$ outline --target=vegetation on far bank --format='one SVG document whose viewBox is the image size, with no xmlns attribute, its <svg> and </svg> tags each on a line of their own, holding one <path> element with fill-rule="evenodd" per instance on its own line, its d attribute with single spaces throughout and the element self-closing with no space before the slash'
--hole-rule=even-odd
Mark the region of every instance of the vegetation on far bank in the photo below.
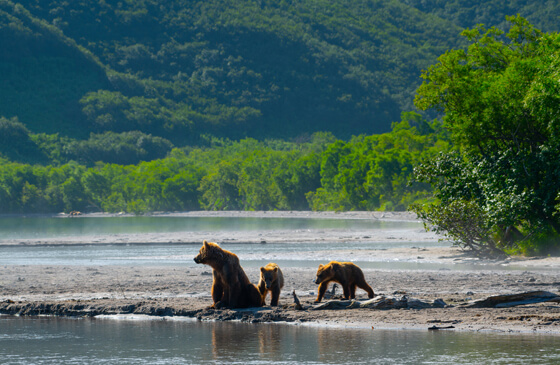
<svg viewBox="0 0 560 365">
<path fill-rule="evenodd" d="M 202 210 L 405 210 L 411 202 L 430 197 L 430 186 L 424 183 L 408 183 L 414 166 L 426 158 L 432 158 L 441 150 L 447 148 L 444 132 L 437 121 L 429 123 L 416 113 L 404 113 L 401 122 L 395 123 L 390 133 L 367 136 L 357 136 L 346 142 L 337 139 L 330 133 L 314 133 L 308 141 L 296 143 L 277 140 L 258 141 L 254 139 L 235 141 L 210 138 L 207 148 L 193 148 L 173 149 L 163 158 L 131 165 L 98 162 L 89 166 L 72 160 L 58 165 L 33 165 L 4 161 L 0 166 L 0 213 L 83 211 L 129 212 Z M 62 157 L 65 153 L 64 145 L 40 135 L 27 134 L 23 126 L 16 121 L 3 118 L 0 125 L 20 132 L 20 137 L 41 141 L 39 151 L 46 155 Z M 122 153 L 140 153 L 141 144 L 137 143 Z"/>
<path fill-rule="evenodd" d="M 507 18 L 512 23 L 508 32 L 480 25 L 462 33 L 471 42 L 467 50 L 452 50 L 441 56 L 436 64 L 422 74 L 425 81 L 419 89 L 415 103 L 420 108 L 437 108 L 445 113 L 444 126 L 450 133 L 450 139 L 457 148 L 452 151 L 444 151 L 436 158 L 426 160 L 415 169 L 416 180 L 430 183 L 434 188 L 434 201 L 428 204 L 417 204 L 412 207 L 434 230 L 445 234 L 457 244 L 482 256 L 500 256 L 508 252 L 538 253 L 557 252 L 560 247 L 560 103 L 560 35 L 556 33 L 542 33 L 521 16 Z"/>
</svg>

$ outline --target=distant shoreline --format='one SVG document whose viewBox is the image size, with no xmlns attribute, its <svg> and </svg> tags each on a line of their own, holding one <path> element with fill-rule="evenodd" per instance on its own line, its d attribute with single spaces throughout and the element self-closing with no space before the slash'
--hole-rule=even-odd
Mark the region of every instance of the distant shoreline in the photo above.
<svg viewBox="0 0 560 365">
<path fill-rule="evenodd" d="M 150 216 L 159 217 L 239 217 L 262 218 L 307 218 L 318 219 L 322 218 L 327 219 L 363 219 L 386 220 L 411 221 L 420 221 L 415 213 L 406 211 L 402 212 L 380 211 L 349 211 L 345 212 L 325 211 L 204 211 L 173 212 L 151 212 L 137 215 L 130 213 L 108 213 L 104 212 L 82 213 L 73 216 L 68 213 L 52 213 L 48 214 L 44 213 L 14 214 L 0 214 L 0 218 L 17 218 L 34 217 L 57 218 L 73 218 L 118 217 Z"/>
<path fill-rule="evenodd" d="M 352 230 L 337 228 L 333 228 L 298 230 L 282 229 L 251 231 L 196 231 L 145 233 L 133 233 L 111 234 L 102 233 L 76 236 L 68 236 L 52 238 L 44 237 L 17 239 L 0 239 L 0 246 L 24 245 L 29 246 L 80 245 L 156 244 L 160 243 L 173 244 L 200 244 L 204 239 L 220 243 L 228 242 L 245 243 L 275 243 L 298 242 L 316 243 L 325 242 L 393 242 L 397 239 L 405 241 L 437 241 L 437 236 L 432 232 L 426 232 L 419 223 L 416 228 L 396 228 L 392 230 L 373 230 L 365 228 Z M 410 223 L 419 222 L 414 213 L 406 212 L 341 212 L 273 211 L 194 211 L 178 213 L 155 212 L 145 216 L 154 217 L 191 217 L 244 218 L 267 219 L 271 218 L 288 219 L 348 219 Z M 134 215 L 125 215 L 102 213 L 92 213 L 72 217 L 65 215 L 51 216 L 63 219 L 106 218 L 132 217 Z"/>
</svg>

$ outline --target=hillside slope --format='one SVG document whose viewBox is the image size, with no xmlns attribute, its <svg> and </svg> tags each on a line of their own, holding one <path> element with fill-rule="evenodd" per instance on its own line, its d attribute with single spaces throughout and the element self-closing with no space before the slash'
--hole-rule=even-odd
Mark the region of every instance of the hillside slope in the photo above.
<svg viewBox="0 0 560 365">
<path fill-rule="evenodd" d="M 505 15 L 521 10 L 527 18 L 543 16 L 540 27 L 547 32 L 557 25 L 559 6 L 549 3 L 540 7 L 537 1 L 517 1 L 506 4 L 498 0 L 477 4 L 473 1 L 361 0 L 316 0 L 312 1 L 278 0 L 171 0 L 163 3 L 153 0 L 104 1 L 22 0 L 18 5 L 8 0 L 0 0 L 0 32 L 3 48 L 0 58 L 0 81 L 3 85 L 0 101 L 0 117 L 16 117 L 34 133 L 43 132 L 83 139 L 94 133 L 138 131 L 170 140 L 176 146 L 199 144 L 202 134 L 233 138 L 291 138 L 328 130 L 341 139 L 355 135 L 387 132 L 403 111 L 414 110 L 412 103 L 421 70 L 434 63 L 437 57 L 448 49 L 461 47 L 460 30 L 484 20 L 490 25 L 502 23 Z"/>
<path fill-rule="evenodd" d="M 67 37 L 92 53 L 106 66 L 108 84 L 99 79 L 84 80 L 74 73 L 80 54 L 57 54 L 54 46 L 47 46 L 47 53 L 31 48 L 32 59 L 19 66 L 33 71 L 17 70 L 16 75 L 27 74 L 28 78 L 21 80 L 8 73 L 4 93 L 13 95 L 16 87 L 25 89 L 25 98 L 0 105 L 0 115 L 11 117 L 16 116 L 34 132 L 50 132 L 55 130 L 72 137 L 83 135 L 60 125 L 77 124 L 81 132 L 125 131 L 139 130 L 168 138 L 181 145 L 193 141 L 202 133 L 233 137 L 291 137 L 320 130 L 331 131 L 342 137 L 363 133 L 388 132 L 391 122 L 398 120 L 401 111 L 412 108 L 412 95 L 419 82 L 418 73 L 457 40 L 459 27 L 398 2 L 345 0 L 290 3 L 281 1 L 174 1 L 161 5 L 154 1 L 105 2 L 77 1 L 20 1 L 33 16 L 15 6 L 9 14 L 10 2 L 2 1 L 4 12 L 21 22 L 41 22 L 41 38 L 59 38 L 60 44 Z M 43 102 L 48 94 L 57 95 L 61 88 L 63 95 L 73 95 L 64 108 Z M 18 47 L 8 47 L 6 54 L 12 59 L 20 58 Z M 77 83 L 72 90 L 61 85 L 71 80 Z M 16 29 L 9 36 L 23 38 L 22 31 Z M 91 76 L 91 70 L 82 66 L 77 69 Z M 48 119 L 44 122 L 37 121 L 39 113 Z M 48 69 L 56 61 L 59 68 Z"/>
<path fill-rule="evenodd" d="M 0 42 L 2 49 L 0 56 L 0 116 L 18 116 L 31 130 L 53 133 L 64 130 L 69 134 L 79 136 L 84 135 L 80 108 L 78 102 L 82 95 L 89 91 L 109 87 L 104 68 L 89 54 L 80 49 L 74 41 L 66 37 L 55 27 L 34 17 L 21 6 L 2 1 L 0 5 Z"/>
</svg>

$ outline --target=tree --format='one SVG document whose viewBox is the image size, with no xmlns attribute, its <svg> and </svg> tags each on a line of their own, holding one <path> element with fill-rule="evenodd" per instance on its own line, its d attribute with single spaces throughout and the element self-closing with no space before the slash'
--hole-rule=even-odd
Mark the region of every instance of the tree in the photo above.
<svg viewBox="0 0 560 365">
<path fill-rule="evenodd" d="M 166 201 L 168 209 L 181 210 L 181 211 L 190 210 L 200 210 L 199 196 L 200 194 L 198 190 L 199 182 L 201 178 L 201 173 L 193 168 L 189 168 L 188 171 L 182 171 L 178 174 L 170 178 L 166 179 L 163 183 L 162 191 L 163 197 Z"/>
<path fill-rule="evenodd" d="M 239 161 L 233 161 L 231 162 L 220 162 L 214 171 L 202 178 L 199 189 L 202 195 L 201 200 L 201 205 L 203 209 L 210 210 L 232 210 L 241 209 L 240 195 L 238 187 L 238 181 L 239 177 L 238 173 L 240 164 Z"/>
<path fill-rule="evenodd" d="M 421 109 L 435 108 L 445 113 L 444 126 L 449 130 L 456 149 L 425 163 L 415 170 L 417 180 L 431 182 L 437 202 L 413 207 L 426 223 L 437 231 L 445 232 L 453 242 L 482 256 L 494 256 L 504 252 L 536 253 L 559 247 L 560 225 L 560 162 L 557 157 L 560 153 L 560 86 L 558 82 L 560 71 L 560 36 L 556 33 L 542 33 L 520 16 L 506 17 L 511 26 L 507 33 L 495 28 L 486 29 L 481 25 L 463 32 L 470 42 L 468 50 L 452 50 L 439 57 L 437 63 L 421 74 L 425 81 L 419 88 L 415 103 Z"/>
<path fill-rule="evenodd" d="M 46 158 L 45 158 L 35 142 L 30 139 L 30 131 L 15 117 L 10 119 L 0 116 L 0 156 L 3 155 L 14 161 L 21 161 L 29 163 L 45 162 Z"/>
</svg>

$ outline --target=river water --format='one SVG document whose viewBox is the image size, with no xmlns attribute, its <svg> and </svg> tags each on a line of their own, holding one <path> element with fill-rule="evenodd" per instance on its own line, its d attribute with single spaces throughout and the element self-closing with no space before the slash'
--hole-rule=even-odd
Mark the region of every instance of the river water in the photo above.
<svg viewBox="0 0 560 365">
<path fill-rule="evenodd" d="M 48 238 L 70 236 L 106 234 L 143 233 L 194 232 L 215 231 L 248 231 L 290 229 L 320 229 L 324 228 L 353 229 L 388 229 L 421 228 L 421 224 L 416 222 L 388 221 L 361 219 L 338 219 L 320 218 L 316 219 L 298 218 L 261 218 L 239 217 L 192 217 L 170 216 L 136 216 L 114 217 L 80 217 L 76 218 L 46 217 L 0 217 L 0 239 Z"/>
<path fill-rule="evenodd" d="M 85 319 L 51 318 L 46 317 L 30 318 L 0 316 L 0 364 L 189 364 L 193 363 L 292 364 L 338 364 L 342 363 L 417 364 L 560 364 L 560 337 L 530 334 L 471 333 L 331 328 L 294 325 L 199 322 L 187 320 L 120 317 Z M 387 222 L 360 220 L 220 218 L 168 218 L 131 217 L 126 219 L 118 218 L 92 218 L 68 219 L 46 218 L 0 218 L 0 239 L 47 238 L 82 235 L 183 231 L 210 230 L 313 229 L 319 228 L 376 229 L 422 228 L 419 223 Z M 139 245 L 98 245 L 58 246 L 1 246 L 0 265 L 140 265 L 175 266 L 194 265 L 191 258 L 200 245 L 160 244 Z M 458 269 L 481 268 L 476 265 L 446 265 L 417 262 L 377 261 L 370 252 L 394 247 L 415 247 L 420 243 L 395 241 L 390 243 L 321 243 L 321 250 L 314 244 L 285 243 L 281 244 L 252 244 L 228 243 L 226 247 L 242 257 L 244 266 L 258 266 L 266 258 L 273 259 L 282 266 L 315 266 L 318 260 L 324 260 L 332 250 L 351 251 L 354 261 L 365 268 Z M 447 245 L 441 242 L 422 242 L 421 247 Z"/>
<path fill-rule="evenodd" d="M 122 234 L 185 232 L 246 231 L 336 229 L 380 231 L 420 230 L 424 227 L 419 222 L 386 221 L 359 219 L 257 218 L 215 217 L 182 217 L 140 216 L 136 217 L 82 217 L 74 219 L 47 217 L 18 218 L 12 217 L 0 217 L 0 240 L 35 239 L 51 239 L 59 237 L 71 237 Z M 260 267 L 263 261 L 272 260 L 283 267 L 303 267 L 316 266 L 321 262 L 330 261 L 334 255 L 341 261 L 352 261 L 365 269 L 454 270 L 479 270 L 482 264 L 472 263 L 459 263 L 451 264 L 430 262 L 422 259 L 398 260 L 375 254 L 391 248 L 420 248 L 449 246 L 449 243 L 435 240 L 431 242 L 400 241 L 396 239 L 389 242 L 335 242 L 307 243 L 294 242 L 286 243 L 250 244 L 230 242 L 221 243 L 221 247 L 236 253 L 247 267 Z M 49 245 L 29 246 L 23 245 L 5 246 L 1 248 L 0 265 L 131 265 L 186 266 L 195 265 L 192 259 L 201 244 L 167 243 L 120 244 Z M 483 263 L 485 269 L 525 270 L 525 267 L 511 265 L 505 266 Z"/>
<path fill-rule="evenodd" d="M 297 325 L 257 324 L 163 320 L 73 319 L 0 317 L 0 363 L 5 364 L 196 364 L 205 363 L 256 364 L 447 364 L 556 364 L 560 362 L 560 338 L 554 336 L 486 333 L 470 333 L 388 330 L 317 328 Z"/>
</svg>

